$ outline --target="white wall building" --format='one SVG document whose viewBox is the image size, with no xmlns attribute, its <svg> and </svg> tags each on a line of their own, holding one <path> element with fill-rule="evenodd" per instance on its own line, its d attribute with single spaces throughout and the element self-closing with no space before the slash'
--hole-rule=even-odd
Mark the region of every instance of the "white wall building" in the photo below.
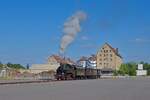
<svg viewBox="0 0 150 100">
<path fill-rule="evenodd" d="M 83 57 L 85 56 L 81 57 L 77 62 L 77 65 L 80 67 L 84 67 L 84 69 L 87 65 L 87 57 Z"/>
<path fill-rule="evenodd" d="M 71 64 L 75 63 L 68 58 L 64 59 L 61 57 L 57 55 L 53 55 L 49 57 L 48 56 L 48 60 L 46 64 L 34 64 L 30 67 L 29 71 L 30 69 L 31 73 L 40 73 L 46 71 L 52 71 L 56 72 L 57 69 L 60 65 L 60 63 L 66 63 Z"/>
<path fill-rule="evenodd" d="M 138 64 L 138 70 L 136 70 L 137 77 L 138 76 L 146 76 L 147 74 L 147 70 L 143 70 L 143 64 Z"/>
<path fill-rule="evenodd" d="M 29 69 L 31 73 L 37 74 L 45 71 L 56 71 L 56 70 L 59 66 L 59 64 L 55 65 L 47 64 L 34 64 L 29 68 L 31 69 Z"/>
<path fill-rule="evenodd" d="M 96 57 L 97 56 L 93 55 L 92 56 L 88 58 L 87 66 L 90 68 L 96 68 Z"/>
<path fill-rule="evenodd" d="M 89 57 L 81 57 L 80 60 L 77 61 L 77 63 L 80 67 L 84 67 L 85 69 L 85 67 L 90 68 L 96 68 L 96 57 L 94 56 L 90 56 L 92 57 L 87 58 Z"/>
</svg>

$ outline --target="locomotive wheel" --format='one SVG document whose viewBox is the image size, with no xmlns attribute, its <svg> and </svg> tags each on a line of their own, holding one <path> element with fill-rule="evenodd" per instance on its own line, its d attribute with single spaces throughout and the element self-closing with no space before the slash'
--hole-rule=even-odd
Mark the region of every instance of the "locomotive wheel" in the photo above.
<svg viewBox="0 0 150 100">
<path fill-rule="evenodd" d="M 67 74 L 65 78 L 65 80 L 73 80 L 74 79 L 73 74 Z"/>
</svg>

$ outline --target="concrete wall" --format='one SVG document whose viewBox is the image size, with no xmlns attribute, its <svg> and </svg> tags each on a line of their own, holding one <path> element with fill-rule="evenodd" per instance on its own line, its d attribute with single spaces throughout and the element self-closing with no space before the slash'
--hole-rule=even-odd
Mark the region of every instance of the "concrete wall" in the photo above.
<svg viewBox="0 0 150 100">
<path fill-rule="evenodd" d="M 46 71 L 50 71 L 53 70 L 51 71 L 56 71 L 56 70 L 59 66 L 59 64 L 54 64 L 56 65 L 52 64 L 54 65 L 48 64 L 33 64 L 30 68 L 30 72 L 32 73 L 36 73 L 34 74 L 39 73 Z"/>
</svg>

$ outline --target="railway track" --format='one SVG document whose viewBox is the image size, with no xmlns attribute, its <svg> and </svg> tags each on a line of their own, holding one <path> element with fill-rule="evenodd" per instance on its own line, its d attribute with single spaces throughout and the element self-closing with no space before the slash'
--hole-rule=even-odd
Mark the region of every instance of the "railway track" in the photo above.
<svg viewBox="0 0 150 100">
<path fill-rule="evenodd" d="M 29 80 L 17 80 L 7 81 L 7 80 L 3 82 L 0 82 L 0 85 L 4 85 L 15 84 L 22 84 L 35 83 L 43 83 L 57 81 L 55 80 L 33 80 L 35 81 Z"/>
</svg>

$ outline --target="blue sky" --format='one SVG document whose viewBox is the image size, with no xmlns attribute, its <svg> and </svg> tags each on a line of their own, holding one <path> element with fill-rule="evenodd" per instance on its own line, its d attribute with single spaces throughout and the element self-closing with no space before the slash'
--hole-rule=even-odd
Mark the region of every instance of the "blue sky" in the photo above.
<svg viewBox="0 0 150 100">
<path fill-rule="evenodd" d="M 86 12 L 87 18 L 82 25 L 82 30 L 77 36 L 74 42 L 68 47 L 65 55 L 73 59 L 77 59 L 81 56 L 86 56 L 91 54 L 95 54 L 102 45 L 107 42 L 113 46 L 119 48 L 120 53 L 124 58 L 124 62 L 133 61 L 145 61 L 150 62 L 150 7 L 150 0 L 1 0 L 0 3 L 0 61 L 5 63 L 8 62 L 26 64 L 41 63 L 45 63 L 48 56 L 52 54 L 58 54 L 59 50 L 59 46 L 62 35 L 63 25 L 67 18 L 79 10 Z"/>
</svg>

